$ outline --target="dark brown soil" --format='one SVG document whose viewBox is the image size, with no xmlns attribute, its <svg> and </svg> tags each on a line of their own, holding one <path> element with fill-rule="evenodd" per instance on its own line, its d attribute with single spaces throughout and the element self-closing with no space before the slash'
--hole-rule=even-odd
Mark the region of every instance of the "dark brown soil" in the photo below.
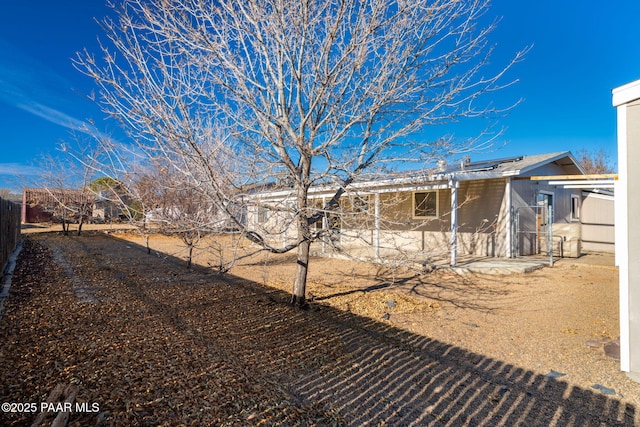
<svg viewBox="0 0 640 427">
<path fill-rule="evenodd" d="M 286 257 L 269 266 L 251 261 L 232 270 L 233 275 L 219 276 L 204 268 L 185 269 L 182 260 L 170 255 L 149 255 L 137 244 L 102 234 L 85 233 L 81 237 L 46 234 L 28 236 L 20 255 L 0 325 L 0 402 L 41 404 L 58 383 L 78 385 L 77 401 L 98 409 L 94 412 L 71 411 L 70 425 L 458 425 L 632 425 L 639 420 L 637 404 L 624 393 L 634 387 L 615 372 L 615 361 L 602 348 L 586 346 L 587 339 L 596 338 L 607 344 L 617 334 L 604 313 L 589 325 L 573 313 L 577 306 L 597 295 L 588 293 L 601 285 L 590 279 L 557 302 L 555 309 L 563 307 L 566 321 L 535 333 L 537 308 L 530 295 L 553 293 L 552 272 L 542 272 L 525 293 L 516 293 L 517 284 L 480 278 L 476 281 L 445 274 L 389 282 L 388 271 L 366 275 L 362 265 L 316 259 L 316 271 L 308 289 L 313 298 L 310 310 L 300 312 L 287 306 L 286 277 L 292 267 Z M 595 359 L 592 365 L 608 374 L 595 373 L 590 385 L 572 379 L 581 376 L 557 358 L 558 353 Z M 0 413 L 0 425 L 31 425 L 35 412 Z M 566 375 L 556 380 L 543 374 L 551 368 Z M 615 390 L 611 397 L 593 384 Z M 514 312 L 525 320 L 514 325 Z M 556 349 L 558 335 L 566 348 Z"/>
</svg>

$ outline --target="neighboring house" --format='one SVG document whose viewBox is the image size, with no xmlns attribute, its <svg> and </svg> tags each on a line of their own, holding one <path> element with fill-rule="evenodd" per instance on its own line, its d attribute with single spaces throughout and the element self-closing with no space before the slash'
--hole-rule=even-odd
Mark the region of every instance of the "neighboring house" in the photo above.
<svg viewBox="0 0 640 427">
<path fill-rule="evenodd" d="M 29 223 L 45 222 L 60 219 L 63 215 L 66 220 L 72 220 L 81 215 L 89 218 L 92 214 L 92 205 L 94 201 L 94 194 L 88 191 L 64 189 L 32 188 L 26 188 L 23 190 L 22 213 L 22 223 Z"/>
<path fill-rule="evenodd" d="M 547 253 L 551 241 L 554 256 L 576 257 L 581 255 L 581 207 L 583 203 L 582 189 L 569 187 L 551 180 L 584 176 L 584 171 L 570 152 L 554 153 L 448 165 L 441 162 L 436 170 L 405 174 L 380 180 L 353 183 L 340 201 L 342 213 L 338 216 L 327 212 L 322 221 L 315 224 L 316 230 L 331 234 L 331 240 L 315 250 L 327 252 L 333 249 L 379 257 L 412 255 L 414 259 L 449 256 L 454 266 L 459 255 L 470 255 L 494 257 L 511 257 Z M 290 189 L 274 189 L 253 195 L 254 204 L 247 211 L 248 225 L 264 234 L 271 244 L 285 244 L 295 238 L 295 229 L 291 224 L 291 212 L 295 199 Z M 317 186 L 310 190 L 311 205 L 319 209 L 332 197 L 335 188 Z"/>
<path fill-rule="evenodd" d="M 32 223 L 58 221 L 64 216 L 66 221 L 78 221 L 81 215 L 85 221 L 98 221 L 119 220 L 122 214 L 122 203 L 127 200 L 117 201 L 110 200 L 106 192 L 97 193 L 88 189 L 83 190 L 37 188 L 25 188 L 22 197 L 22 223 Z"/>
<path fill-rule="evenodd" d="M 94 193 L 94 197 L 92 207 L 92 213 L 91 220 L 100 222 L 113 221 L 119 221 L 127 216 L 123 213 L 123 206 L 129 202 L 129 200 L 126 195 L 118 195 L 119 200 L 112 200 L 112 195 L 110 191 L 102 191 Z"/>
</svg>

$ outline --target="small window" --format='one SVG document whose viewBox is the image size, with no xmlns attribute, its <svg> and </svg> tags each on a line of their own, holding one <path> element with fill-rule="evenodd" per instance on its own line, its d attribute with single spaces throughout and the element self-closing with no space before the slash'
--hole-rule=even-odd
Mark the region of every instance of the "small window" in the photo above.
<svg viewBox="0 0 640 427">
<path fill-rule="evenodd" d="M 269 218 L 269 210 L 267 207 L 263 206 L 258 206 L 258 210 L 257 217 L 258 223 L 262 224 L 267 222 Z"/>
<path fill-rule="evenodd" d="M 415 192 L 413 199 L 413 218 L 432 218 L 438 216 L 438 191 L 428 191 L 426 192 Z"/>
<path fill-rule="evenodd" d="M 539 191 L 537 199 L 538 200 L 537 205 L 539 208 L 539 218 L 538 220 L 540 225 L 544 230 L 546 226 L 554 223 L 554 213 L 553 209 L 554 203 L 554 193 Z"/>
<path fill-rule="evenodd" d="M 579 221 L 580 219 L 580 207 L 581 201 L 580 196 L 576 195 L 571 195 L 571 220 L 574 221 Z"/>
</svg>

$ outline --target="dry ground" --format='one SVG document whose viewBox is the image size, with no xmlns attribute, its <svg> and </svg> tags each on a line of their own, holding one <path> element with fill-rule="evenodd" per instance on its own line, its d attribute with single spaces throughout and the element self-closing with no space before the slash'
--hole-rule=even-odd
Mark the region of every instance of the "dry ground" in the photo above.
<svg viewBox="0 0 640 427">
<path fill-rule="evenodd" d="M 618 361 L 604 353 L 618 336 L 617 269 L 564 263 L 525 275 L 461 277 L 444 270 L 420 277 L 349 261 L 321 258 L 313 260 L 308 288 L 312 310 L 297 312 L 286 305 L 294 263 L 291 256 L 255 256 L 238 263 L 226 278 L 197 267 L 187 272 L 181 259 L 186 251 L 174 239 L 152 236 L 153 255 L 146 254 L 135 234 L 85 234 L 81 237 L 52 234 L 33 235 L 27 239 L 0 324 L 0 397 L 3 402 L 42 402 L 57 383 L 79 384 L 78 401 L 99 403 L 99 413 L 72 413 L 71 423 L 113 425 L 492 425 L 640 425 L 640 386 L 620 372 Z M 0 425 L 29 425 L 35 414 L 0 414 Z M 204 265 L 216 263 L 218 251 L 199 251 L 196 260 Z M 552 371 L 565 374 L 555 380 L 545 375 Z"/>
</svg>

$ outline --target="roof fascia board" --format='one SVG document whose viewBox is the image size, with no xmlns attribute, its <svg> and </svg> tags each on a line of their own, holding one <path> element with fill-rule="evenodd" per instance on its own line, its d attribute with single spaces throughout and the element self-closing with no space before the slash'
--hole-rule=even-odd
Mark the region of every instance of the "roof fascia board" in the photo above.
<svg viewBox="0 0 640 427">
<path fill-rule="evenodd" d="M 582 191 L 582 195 L 583 197 L 587 197 L 613 201 L 615 197 L 613 192 L 608 190 L 600 189 L 594 189 L 594 191 Z"/>
<path fill-rule="evenodd" d="M 614 107 L 618 107 L 636 100 L 640 98 L 640 80 L 637 80 L 624 85 L 613 89 L 612 92 L 612 103 Z"/>
<path fill-rule="evenodd" d="M 554 156 L 541 161 L 529 166 L 527 166 L 517 171 L 514 175 L 522 175 L 535 169 L 546 164 L 554 162 L 568 156 L 573 163 L 583 175 L 586 173 L 582 167 L 579 164 L 573 155 L 568 151 L 564 151 L 566 152 L 561 152 Z"/>
</svg>

